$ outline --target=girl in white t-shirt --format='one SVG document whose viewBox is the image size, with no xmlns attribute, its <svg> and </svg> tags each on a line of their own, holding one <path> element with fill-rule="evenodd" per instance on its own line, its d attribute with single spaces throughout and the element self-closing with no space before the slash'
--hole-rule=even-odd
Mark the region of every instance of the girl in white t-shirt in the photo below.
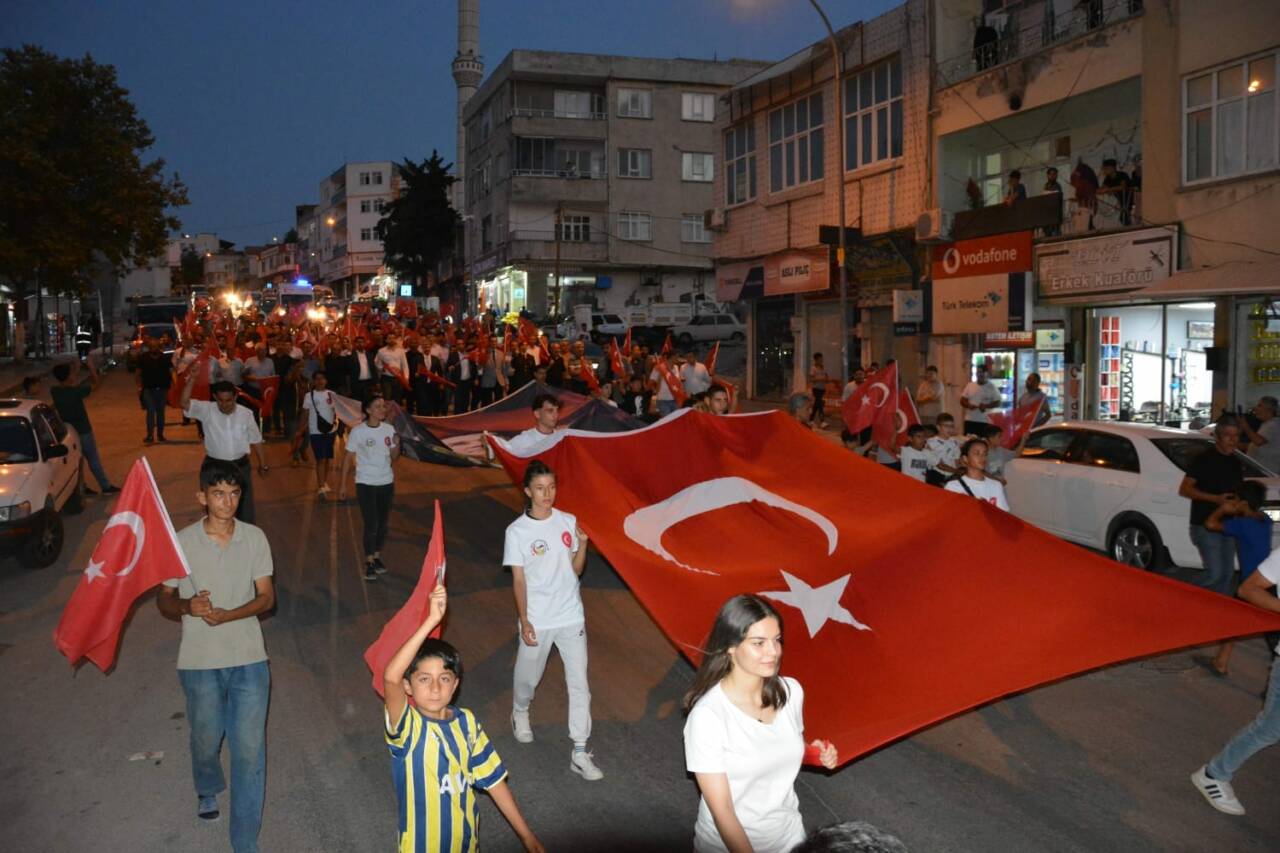
<svg viewBox="0 0 1280 853">
<path fill-rule="evenodd" d="M 688 716 L 684 731 L 687 770 L 694 773 L 701 795 L 693 848 L 700 853 L 728 851 L 787 852 L 806 839 L 794 783 L 806 753 L 803 718 L 803 690 L 797 680 L 779 675 L 782 652 L 782 621 L 776 610 L 760 596 L 739 594 L 721 607 L 704 648 L 705 655 L 683 704 Z M 823 766 L 831 770 L 838 762 L 837 750 L 828 742 L 814 740 L 811 746 Z"/>
<path fill-rule="evenodd" d="M 965 494 L 996 506 L 1008 513 L 1009 509 L 1003 485 L 998 481 L 987 475 L 986 471 L 988 451 L 988 444 L 984 438 L 973 438 L 966 441 L 962 447 L 960 461 L 964 468 L 963 475 L 946 483 L 945 489 L 952 492 Z"/>
<path fill-rule="evenodd" d="M 365 581 L 376 581 L 378 575 L 388 571 L 380 558 L 380 550 L 385 543 L 394 489 L 393 464 L 400 455 L 399 439 L 393 427 L 385 421 L 386 404 L 382 397 L 373 397 L 362 402 L 365 419 L 348 433 L 340 476 L 339 501 L 345 501 L 347 477 L 354 460 L 356 495 L 363 522 L 364 576 Z"/>
</svg>

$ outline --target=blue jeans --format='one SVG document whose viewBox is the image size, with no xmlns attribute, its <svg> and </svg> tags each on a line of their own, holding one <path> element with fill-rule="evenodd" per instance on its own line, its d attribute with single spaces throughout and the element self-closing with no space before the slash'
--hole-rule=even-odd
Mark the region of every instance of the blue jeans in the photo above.
<svg viewBox="0 0 1280 853">
<path fill-rule="evenodd" d="M 82 454 L 101 489 L 110 488 L 111 484 L 103 467 L 92 430 L 80 434 Z"/>
<path fill-rule="evenodd" d="M 167 404 L 168 389 L 162 388 L 147 388 L 142 391 L 144 404 L 146 411 L 146 433 L 148 437 L 155 434 L 163 439 L 165 422 L 165 408 Z"/>
<path fill-rule="evenodd" d="M 267 661 L 252 664 L 210 670 L 178 670 L 179 679 L 185 693 L 190 731 L 190 747 L 195 788 L 198 798 L 215 796 L 227 788 L 219 756 L 224 735 L 228 743 L 231 769 L 230 838 L 234 853 L 256 853 L 265 791 L 265 728 L 270 688 L 270 675 Z"/>
<path fill-rule="evenodd" d="M 676 410 L 676 402 L 673 400 L 658 400 L 656 404 L 658 411 L 660 417 L 664 417 L 670 414 Z"/>
<path fill-rule="evenodd" d="M 1280 741 L 1280 666 L 1273 662 L 1267 695 L 1263 708 L 1254 720 L 1231 739 L 1218 755 L 1213 758 L 1207 766 L 1208 773 L 1213 779 L 1229 782 L 1236 771 L 1255 753 Z"/>
<path fill-rule="evenodd" d="M 1195 582 L 1202 587 L 1232 597 L 1235 565 L 1236 540 L 1225 534 L 1210 531 L 1202 525 L 1192 524 L 1190 528 L 1190 538 L 1201 556 L 1205 572 Z"/>
</svg>

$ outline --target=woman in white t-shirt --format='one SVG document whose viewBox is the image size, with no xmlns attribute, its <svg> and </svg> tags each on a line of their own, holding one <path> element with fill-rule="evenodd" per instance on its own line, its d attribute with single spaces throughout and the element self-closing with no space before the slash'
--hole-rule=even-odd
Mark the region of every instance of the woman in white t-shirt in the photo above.
<svg viewBox="0 0 1280 853">
<path fill-rule="evenodd" d="M 785 853 L 806 839 L 794 783 L 806 754 L 803 718 L 803 690 L 797 680 L 779 675 L 782 652 L 782 621 L 776 610 L 759 595 L 739 595 L 726 602 L 720 609 L 705 646 L 705 654 L 683 706 L 689 715 L 683 732 L 687 770 L 694 773 L 701 795 L 693 846 L 698 853 L 721 852 Z M 811 748 L 822 765 L 831 770 L 838 762 L 837 750 L 828 742 L 812 741 Z"/>
<path fill-rule="evenodd" d="M 316 463 L 316 480 L 319 500 L 326 501 L 329 494 L 328 475 L 333 457 L 338 425 L 333 392 L 327 388 L 327 376 L 323 370 L 317 370 L 312 376 L 310 389 L 302 399 L 302 407 L 307 413 L 307 418 L 298 422 L 298 436 L 307 433 Z"/>
<path fill-rule="evenodd" d="M 388 571 L 380 558 L 380 549 L 385 544 L 394 489 L 393 464 L 400 454 L 400 444 L 394 428 L 385 421 L 386 403 L 380 396 L 363 401 L 365 421 L 350 430 L 345 445 L 347 452 L 343 458 L 340 476 L 339 501 L 345 501 L 347 476 L 354 459 L 356 494 L 363 522 L 364 577 L 365 581 L 376 581 L 378 575 Z"/>
<path fill-rule="evenodd" d="M 946 482 L 945 489 L 952 492 L 968 495 L 993 505 L 1007 512 L 1009 509 L 1003 485 L 986 473 L 987 460 L 989 447 L 986 440 L 982 438 L 971 438 L 964 443 L 961 449 L 960 462 L 964 469 L 963 475 Z"/>
</svg>

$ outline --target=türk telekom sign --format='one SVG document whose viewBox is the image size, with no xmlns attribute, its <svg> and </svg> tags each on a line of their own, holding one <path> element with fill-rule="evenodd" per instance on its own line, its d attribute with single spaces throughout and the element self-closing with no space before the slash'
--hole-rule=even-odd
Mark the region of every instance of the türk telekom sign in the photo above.
<svg viewBox="0 0 1280 853">
<path fill-rule="evenodd" d="M 932 254 L 932 277 L 934 281 L 945 279 L 1027 272 L 1033 268 L 1032 247 L 1032 234 L 1029 230 L 959 241 L 934 247 Z"/>
</svg>

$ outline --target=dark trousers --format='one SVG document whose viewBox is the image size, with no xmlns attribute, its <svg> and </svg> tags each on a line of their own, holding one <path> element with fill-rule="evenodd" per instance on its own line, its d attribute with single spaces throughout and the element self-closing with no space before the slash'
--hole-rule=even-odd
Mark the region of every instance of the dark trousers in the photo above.
<svg viewBox="0 0 1280 853">
<path fill-rule="evenodd" d="M 809 418 L 810 424 L 816 419 L 825 421 L 825 388 L 815 387 L 812 389 L 813 397 L 813 402 Z"/>
<path fill-rule="evenodd" d="M 163 440 L 165 421 L 165 410 L 167 403 L 168 388 L 145 388 L 142 392 L 143 403 L 146 413 L 146 435 L 150 438 L 154 434 Z"/>
<path fill-rule="evenodd" d="M 362 380 L 354 379 L 352 387 L 353 392 L 352 396 L 360 403 L 367 399 L 371 391 L 375 386 L 377 380 L 373 379 Z"/>
<path fill-rule="evenodd" d="M 417 376 L 412 380 L 413 387 L 414 413 L 420 416 L 429 416 L 435 414 L 434 401 L 430 390 L 432 383 L 421 376 Z"/>
<path fill-rule="evenodd" d="M 253 498 L 252 473 L 249 454 L 235 460 L 230 460 L 240 471 L 244 483 L 241 497 L 236 514 L 236 519 L 251 524 L 255 523 L 255 514 Z M 206 461 L 212 458 L 206 455 Z"/>
<path fill-rule="evenodd" d="M 356 483 L 356 496 L 363 523 L 363 548 L 366 558 L 379 552 L 385 543 L 388 529 L 389 516 L 394 495 L 394 483 L 378 486 Z"/>
<path fill-rule="evenodd" d="M 495 385 L 488 387 L 481 385 L 476 387 L 474 397 L 473 408 L 480 408 L 489 405 L 497 400 L 501 386 Z"/>
<path fill-rule="evenodd" d="M 467 380 L 463 381 L 459 381 L 454 392 L 454 414 L 462 414 L 469 411 L 471 407 L 473 380 Z"/>
</svg>

